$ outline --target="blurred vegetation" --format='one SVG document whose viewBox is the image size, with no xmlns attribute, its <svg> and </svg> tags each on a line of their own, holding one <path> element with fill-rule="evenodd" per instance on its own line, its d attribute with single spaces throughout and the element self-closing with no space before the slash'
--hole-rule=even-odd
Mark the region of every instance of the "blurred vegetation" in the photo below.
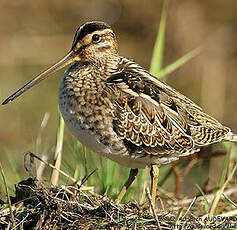
<svg viewBox="0 0 237 230">
<path fill-rule="evenodd" d="M 75 1 L 71 0 L 65 1 L 45 1 L 14 0 L 12 1 L 0 0 L 1 11 L 0 18 L 0 65 L 1 69 L 0 80 L 0 97 L 1 101 L 27 81 L 60 58 L 69 50 L 75 31 L 80 24 L 90 20 L 102 20 L 111 24 L 119 40 L 120 54 L 135 60 L 148 70 L 161 17 L 162 1 L 158 0 L 145 1 L 105 0 Z M 237 42 L 237 2 L 232 0 L 227 1 L 215 0 L 198 1 L 193 0 L 169 1 L 169 9 L 167 14 L 166 31 L 163 62 L 163 66 L 169 65 L 196 47 L 203 46 L 202 54 L 184 65 L 165 79 L 170 84 L 200 105 L 209 113 L 237 132 L 237 118 L 236 114 L 237 102 Z M 45 155 L 48 161 L 53 161 L 58 122 L 57 111 L 57 89 L 63 70 L 12 103 L 12 104 L 0 108 L 0 158 L 11 189 L 21 178 L 28 176 L 23 167 L 23 156 L 25 152 L 30 150 L 40 156 Z M 96 183 L 104 183 L 98 187 L 103 188 L 101 192 L 112 194 L 118 193 L 119 187 L 115 191 L 108 186 L 112 180 L 121 184 L 125 182 L 120 180 L 127 177 L 128 170 L 121 167 L 116 164 L 112 167 L 108 160 L 88 151 L 87 156 L 89 172 L 99 167 L 94 176 L 89 179 L 88 183 L 96 186 Z M 86 175 L 82 147 L 75 140 L 67 129 L 65 133 L 63 155 L 63 168 L 76 177 L 81 178 Z M 186 194 L 190 194 L 198 191 L 193 185 L 207 180 L 208 168 L 212 165 L 209 173 L 210 181 L 218 182 L 215 177 L 223 163 L 222 158 L 217 157 L 215 163 L 198 164 L 186 177 L 182 192 Z M 143 183 L 149 183 L 149 171 L 144 170 L 143 180 L 138 178 L 136 185 L 131 189 L 135 191 Z M 42 119 L 47 111 L 50 115 L 46 127 L 41 128 Z M 174 190 L 174 184 L 172 176 L 165 185 L 167 189 Z M 115 168 L 119 168 L 120 175 L 113 175 Z M 167 166 L 161 168 L 161 175 L 168 170 Z M 98 180 L 102 174 L 109 177 Z M 45 176 L 48 180 L 49 171 L 47 168 Z M 39 134 L 41 144 L 37 144 Z M 1 183 L 0 192 L 4 191 Z M 196 178 L 197 173 L 201 176 Z"/>
</svg>

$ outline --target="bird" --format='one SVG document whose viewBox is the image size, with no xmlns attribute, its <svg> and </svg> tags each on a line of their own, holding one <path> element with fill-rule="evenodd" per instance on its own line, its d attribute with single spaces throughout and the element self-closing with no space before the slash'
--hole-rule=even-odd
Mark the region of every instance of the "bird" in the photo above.
<svg viewBox="0 0 237 230">
<path fill-rule="evenodd" d="M 27 83 L 6 99 L 2 104 L 7 104 L 35 85 L 47 78 L 53 73 L 69 65 L 61 80 L 58 93 L 58 101 L 60 110 L 65 123 L 71 132 L 77 139 L 91 150 L 120 164 L 131 169 L 129 176 L 115 202 L 120 203 L 126 192 L 135 179 L 138 173 L 138 169 L 149 167 L 151 176 L 151 200 L 155 204 L 160 165 L 171 163 L 171 162 L 199 151 L 201 147 L 223 141 L 237 141 L 237 137 L 231 130 L 209 115 L 204 112 L 202 108 L 197 105 L 191 100 L 168 85 L 156 78 L 134 61 L 119 55 L 117 38 L 111 27 L 106 22 L 93 21 L 82 24 L 76 31 L 70 51 L 62 59 Z"/>
</svg>

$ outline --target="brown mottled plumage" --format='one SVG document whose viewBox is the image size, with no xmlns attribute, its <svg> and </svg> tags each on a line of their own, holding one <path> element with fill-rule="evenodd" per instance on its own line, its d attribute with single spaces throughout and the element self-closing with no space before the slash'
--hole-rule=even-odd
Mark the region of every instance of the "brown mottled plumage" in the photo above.
<svg viewBox="0 0 237 230">
<path fill-rule="evenodd" d="M 236 136 L 226 127 L 210 116 L 204 113 L 202 109 L 189 99 L 172 88 L 158 80 L 134 62 L 123 57 L 119 56 L 116 38 L 109 25 L 101 22 L 91 22 L 83 25 L 77 30 L 71 50 L 63 59 L 28 83 L 2 103 L 6 104 L 57 70 L 70 64 L 74 64 L 66 72 L 62 79 L 59 90 L 59 106 L 66 124 L 73 134 L 83 143 L 96 152 L 113 160 L 124 166 L 132 168 L 130 177 L 126 184 L 117 201 L 120 201 L 126 190 L 136 176 L 137 168 L 152 167 L 151 177 L 158 177 L 154 164 L 159 166 L 198 151 L 203 146 L 222 141 L 237 141 Z M 152 199 L 155 200 L 155 189 L 152 189 Z M 155 188 L 157 181 L 153 180 L 152 184 Z"/>
</svg>

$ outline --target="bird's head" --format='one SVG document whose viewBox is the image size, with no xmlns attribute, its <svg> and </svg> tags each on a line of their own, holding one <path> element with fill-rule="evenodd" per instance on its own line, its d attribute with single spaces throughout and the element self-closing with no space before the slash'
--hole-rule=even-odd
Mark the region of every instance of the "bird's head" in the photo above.
<svg viewBox="0 0 237 230">
<path fill-rule="evenodd" d="M 118 55 L 118 51 L 117 43 L 115 35 L 110 26 L 105 23 L 101 22 L 89 22 L 79 27 L 75 35 L 71 51 L 75 61 L 84 62 L 91 62 L 97 64 L 101 63 L 106 62 L 111 58 Z"/>
<path fill-rule="evenodd" d="M 106 63 L 110 64 L 114 60 L 118 60 L 117 44 L 115 36 L 110 26 L 105 23 L 101 22 L 88 22 L 79 27 L 75 35 L 73 42 L 72 47 L 68 54 L 52 66 L 34 78 L 19 89 L 5 100 L 2 104 L 6 104 L 12 101 L 23 93 L 49 76 L 53 73 L 67 66 L 76 62 L 92 63 L 94 65 L 102 66 Z"/>
</svg>

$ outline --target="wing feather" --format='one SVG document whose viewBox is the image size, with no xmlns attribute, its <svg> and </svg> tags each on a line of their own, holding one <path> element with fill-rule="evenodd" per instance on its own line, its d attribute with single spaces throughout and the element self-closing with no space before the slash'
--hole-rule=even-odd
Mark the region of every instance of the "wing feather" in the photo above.
<svg viewBox="0 0 237 230">
<path fill-rule="evenodd" d="M 196 151 L 201 146 L 216 142 L 221 141 L 230 130 L 223 126 L 213 118 L 202 111 L 202 109 L 186 97 L 179 93 L 174 89 L 161 82 L 152 76 L 146 71 L 130 60 L 122 58 L 121 64 L 118 68 L 118 71 L 107 80 L 108 87 L 111 91 L 110 94 L 114 101 L 116 117 L 114 121 L 114 129 L 127 145 L 133 144 L 137 152 L 145 154 L 156 155 L 172 154 L 192 152 Z"/>
</svg>

